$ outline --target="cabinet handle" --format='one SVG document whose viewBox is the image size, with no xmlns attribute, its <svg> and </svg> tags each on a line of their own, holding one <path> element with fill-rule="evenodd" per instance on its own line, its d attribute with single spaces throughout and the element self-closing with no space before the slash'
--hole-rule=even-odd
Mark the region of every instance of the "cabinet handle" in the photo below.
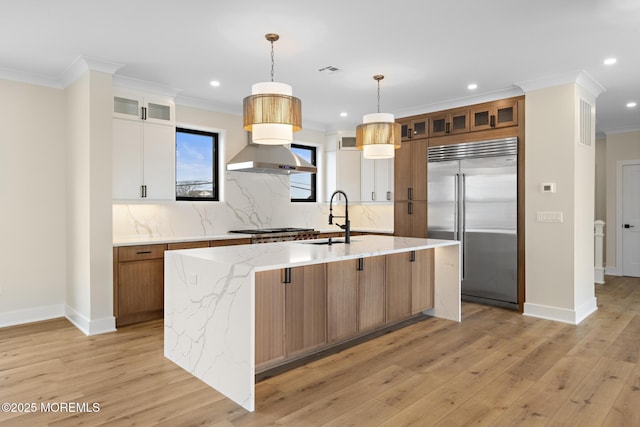
<svg viewBox="0 0 640 427">
<path fill-rule="evenodd" d="M 413 189 L 414 188 L 410 187 L 408 189 L 408 200 L 413 200 Z"/>
<path fill-rule="evenodd" d="M 146 198 L 147 196 L 147 187 L 146 185 L 142 185 L 141 188 L 141 196 L 142 198 Z"/>
<path fill-rule="evenodd" d="M 446 122 L 445 125 L 445 133 L 450 133 L 450 127 L 451 123 L 450 122 Z"/>
<path fill-rule="evenodd" d="M 141 119 L 143 120 L 147 120 L 147 108 L 145 107 L 141 107 Z"/>
<path fill-rule="evenodd" d="M 151 254 L 153 252 L 149 250 L 147 251 L 138 251 L 137 250 L 136 255 Z"/>
<path fill-rule="evenodd" d="M 389 201 L 391 200 L 391 191 L 387 191 L 386 194 L 386 200 Z"/>
<path fill-rule="evenodd" d="M 291 268 L 289 267 L 285 268 L 284 269 L 284 278 L 283 283 L 286 284 L 290 284 L 291 282 Z"/>
<path fill-rule="evenodd" d="M 362 258 L 358 258 L 357 265 L 357 271 L 363 271 L 364 269 L 364 259 Z"/>
<path fill-rule="evenodd" d="M 496 128 L 496 117 L 495 115 L 491 115 L 490 118 L 490 127 L 494 128 L 495 126 Z"/>
<path fill-rule="evenodd" d="M 408 128 L 408 130 L 407 135 L 409 139 L 412 139 L 414 132 L 415 131 L 411 128 Z"/>
<path fill-rule="evenodd" d="M 375 192 L 372 192 L 371 195 L 371 200 L 374 201 L 375 201 Z"/>
<path fill-rule="evenodd" d="M 413 205 L 411 201 L 409 201 L 408 204 L 408 214 L 413 214 Z"/>
<path fill-rule="evenodd" d="M 411 251 L 410 254 L 410 262 L 415 262 L 416 260 L 416 253 L 415 251 Z"/>
</svg>

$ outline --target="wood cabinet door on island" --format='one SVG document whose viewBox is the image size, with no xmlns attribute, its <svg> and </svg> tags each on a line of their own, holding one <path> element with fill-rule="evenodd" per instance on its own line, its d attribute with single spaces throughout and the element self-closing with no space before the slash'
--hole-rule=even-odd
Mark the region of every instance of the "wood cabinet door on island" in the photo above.
<svg viewBox="0 0 640 427">
<path fill-rule="evenodd" d="M 327 305 L 326 300 L 327 296 L 326 285 L 326 263 L 285 269 L 285 346 L 286 354 L 290 355 L 305 351 L 326 343 L 326 311 Z M 291 273 L 286 273 L 287 269 Z"/>
<path fill-rule="evenodd" d="M 358 305 L 358 324 L 360 332 L 365 332 L 383 326 L 385 322 L 385 271 L 386 257 L 383 255 L 372 257 L 362 258 L 360 268 L 358 271 L 358 284 L 359 288 Z"/>
<path fill-rule="evenodd" d="M 355 335 L 358 331 L 358 260 L 348 260 L 344 261 L 332 262 L 327 264 L 327 320 L 328 340 L 331 342 Z"/>
<path fill-rule="evenodd" d="M 268 270 L 270 271 L 257 272 L 255 278 L 255 362 L 256 366 L 266 362 L 279 360 L 285 357 L 284 338 L 285 298 L 285 288 L 283 282 L 283 270 Z"/>
</svg>

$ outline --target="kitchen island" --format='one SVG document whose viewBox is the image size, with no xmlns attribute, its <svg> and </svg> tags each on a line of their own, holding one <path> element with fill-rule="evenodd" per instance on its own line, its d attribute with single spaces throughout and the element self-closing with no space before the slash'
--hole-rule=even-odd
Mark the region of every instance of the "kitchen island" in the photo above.
<svg viewBox="0 0 640 427">
<path fill-rule="evenodd" d="M 430 308 L 423 313 L 456 321 L 461 321 L 460 294 L 459 243 L 454 241 L 366 235 L 354 237 L 349 245 L 341 243 L 325 244 L 321 241 L 296 241 L 216 248 L 205 248 L 165 252 L 164 355 L 169 359 L 248 410 L 254 411 L 256 360 L 256 341 L 262 342 L 255 330 L 272 333 L 272 326 L 263 324 L 273 320 L 261 310 L 266 300 L 269 304 L 269 294 L 265 297 L 259 277 L 265 272 L 282 272 L 283 283 L 291 282 L 291 270 L 299 267 L 327 271 L 319 265 L 333 266 L 343 261 L 366 265 L 367 261 L 401 254 L 410 255 L 413 263 L 416 252 L 429 251 L 433 258 L 428 264 L 432 281 L 432 296 L 426 296 Z M 394 298 L 394 290 L 405 286 L 404 275 L 397 280 L 393 275 L 386 285 L 388 298 Z M 306 301 L 304 307 L 282 308 L 280 314 L 284 317 L 296 311 L 304 317 L 315 310 Z M 327 302 L 326 287 L 316 294 L 316 300 Z M 256 326 L 256 310 L 263 312 Z M 256 293 L 261 294 L 260 305 L 256 306 Z M 274 296 L 271 301 L 276 305 L 279 299 Z M 310 330 L 304 326 L 298 332 Z M 327 326 L 318 328 L 326 332 Z"/>
</svg>

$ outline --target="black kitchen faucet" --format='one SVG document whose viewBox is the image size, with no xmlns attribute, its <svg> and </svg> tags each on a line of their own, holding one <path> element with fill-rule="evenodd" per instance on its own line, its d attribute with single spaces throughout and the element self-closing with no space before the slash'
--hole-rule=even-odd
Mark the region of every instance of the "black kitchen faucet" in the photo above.
<svg viewBox="0 0 640 427">
<path fill-rule="evenodd" d="M 350 244 L 350 222 L 348 214 L 348 199 L 346 194 L 341 190 L 336 190 L 332 195 L 330 200 L 329 217 L 328 224 L 333 224 L 333 218 L 345 218 L 345 225 L 335 224 L 345 231 L 345 244 Z M 345 216 L 334 216 L 332 213 L 332 203 L 333 199 L 336 194 L 342 194 L 345 199 Z"/>
</svg>

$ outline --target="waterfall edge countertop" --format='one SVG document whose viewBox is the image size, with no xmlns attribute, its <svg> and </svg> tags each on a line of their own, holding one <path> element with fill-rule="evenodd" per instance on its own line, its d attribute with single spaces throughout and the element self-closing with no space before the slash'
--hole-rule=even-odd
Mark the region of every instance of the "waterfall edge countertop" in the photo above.
<svg viewBox="0 0 640 427">
<path fill-rule="evenodd" d="M 460 244 L 456 241 L 371 235 L 353 236 L 351 244 L 337 243 L 330 245 L 312 244 L 313 240 L 165 251 L 164 336 L 164 356 L 249 411 L 253 411 L 255 403 L 255 272 L 361 258 L 426 249 L 434 249 L 434 307 L 424 313 L 456 321 L 461 321 L 460 288 Z"/>
</svg>

